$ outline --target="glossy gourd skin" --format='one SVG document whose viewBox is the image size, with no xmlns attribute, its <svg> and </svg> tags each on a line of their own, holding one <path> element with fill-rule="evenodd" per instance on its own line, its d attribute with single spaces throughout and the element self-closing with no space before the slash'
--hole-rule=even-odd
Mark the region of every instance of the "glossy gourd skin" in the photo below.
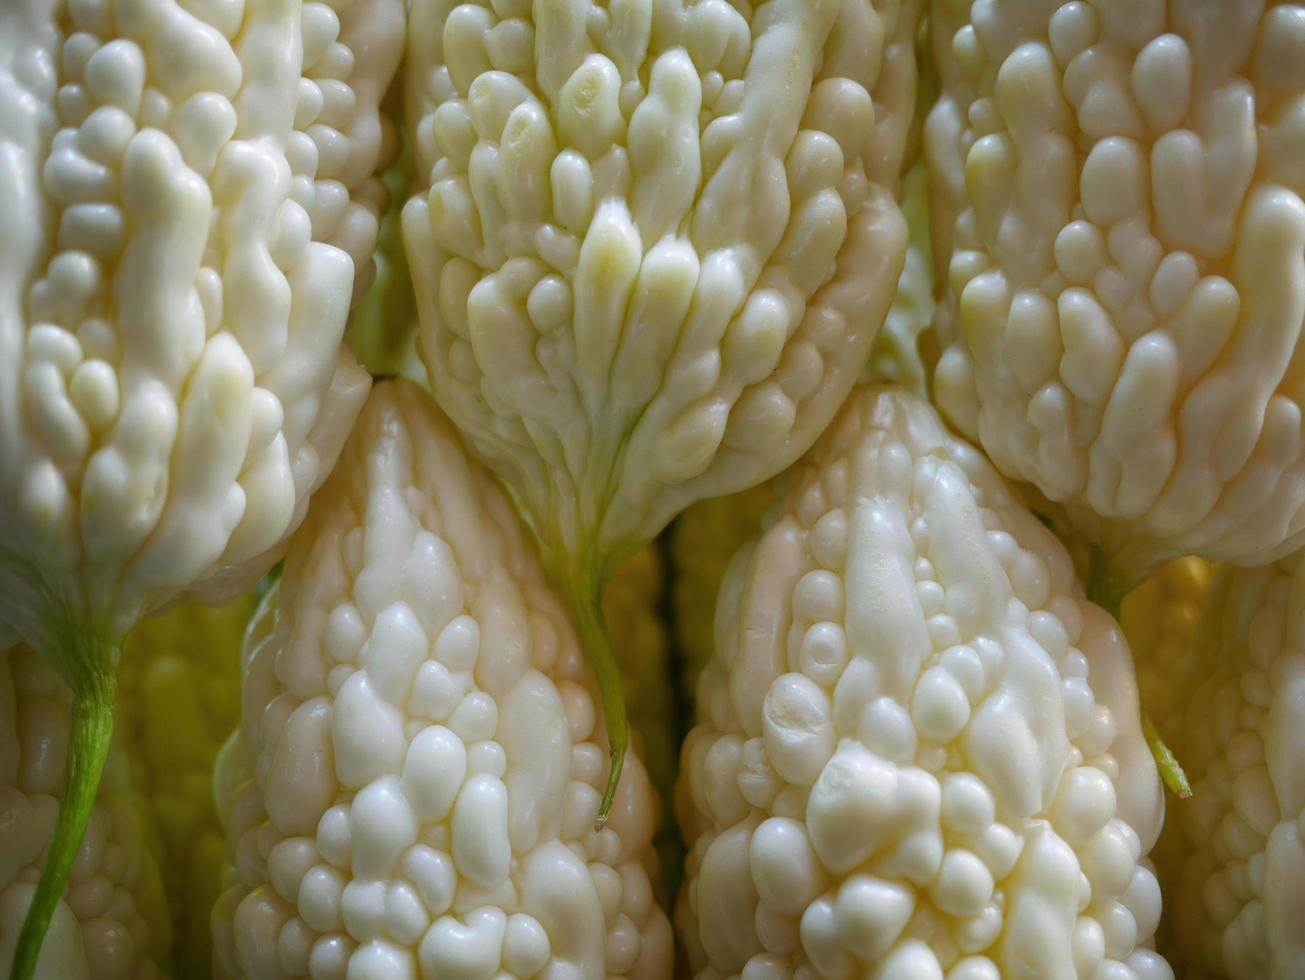
<svg viewBox="0 0 1305 980">
<path fill-rule="evenodd" d="M 423 391 L 405 381 L 378 383 L 333 474 L 292 543 L 277 590 L 251 629 L 245 652 L 242 733 L 219 778 L 237 880 L 214 912 L 221 967 L 231 976 L 449 980 L 496 976 L 669 978 L 673 958 L 669 923 L 653 898 L 655 796 L 634 753 L 606 827 L 594 831 L 607 757 L 589 671 L 564 608 L 545 580 L 530 535 L 489 473 L 467 455 L 453 429 Z"/>
<path fill-rule="evenodd" d="M 13 0 L 0 7 L 0 414 L 0 643 L 22 638 L 72 687 L 67 792 L 14 976 L 26 978 L 92 804 L 110 733 L 121 639 L 141 617 L 187 591 L 214 599 L 234 596 L 270 567 L 335 459 L 371 380 L 340 345 L 350 301 L 367 286 L 383 190 L 373 175 L 394 147 L 377 110 L 403 50 L 403 0 L 196 0 Z"/>
<path fill-rule="evenodd" d="M 676 921 L 697 979 L 1071 980 L 1305 980 L 1305 558 L 1305 430 L 1297 347 L 1305 302 L 1305 5 L 1249 0 L 929 0 L 939 97 L 924 130 L 928 174 L 902 173 L 918 118 L 914 48 L 921 0 L 0 0 L 0 972 L 97 980 L 201 975 L 334 980 L 664 979 L 676 965 L 661 879 L 679 879 L 678 829 L 689 843 Z M 674 778 L 673 688 L 653 538 L 676 515 L 674 607 L 697 705 L 668 824 L 657 800 Z M 1138 696 L 1194 784 L 1161 834 L 1164 801 L 1138 718 Z M 264 600 L 242 646 L 233 639 L 253 600 L 210 615 L 188 603 L 236 596 L 287 550 L 287 576 Z M 349 341 L 376 374 L 422 373 L 432 388 L 372 380 L 341 345 L 350 308 L 368 292 L 382 214 L 387 262 Z M 409 152 L 379 180 L 397 145 L 388 112 L 404 102 Z M 1058 532 L 1068 517 L 1081 572 L 1036 517 L 1045 504 Z M 625 733 L 624 696 L 637 734 L 621 781 Z"/>
<path fill-rule="evenodd" d="M 1110 556 L 1115 580 L 1133 586 L 1167 558 L 1189 554 L 1253 565 L 1273 561 L 1305 544 L 1305 438 L 1298 339 L 1305 314 L 1305 128 L 1305 18 L 1296 4 L 1145 0 L 1124 4 L 940 0 L 932 5 L 933 47 L 942 93 L 927 121 L 925 146 L 933 197 L 933 237 L 947 296 L 937 321 L 944 350 L 935 378 L 936 399 L 952 424 L 980 443 L 1003 474 L 1032 483 L 1066 508 L 1082 530 Z"/>
<path fill-rule="evenodd" d="M 420 0 L 411 7 L 407 72 L 408 130 L 415 144 L 417 190 L 404 209 L 403 227 L 421 327 L 419 346 L 437 400 L 477 452 L 503 479 L 540 542 L 545 565 L 565 591 L 598 674 L 613 751 L 607 801 L 618 780 L 626 733 L 618 679 L 599 606 L 608 575 L 691 502 L 757 485 L 795 459 L 823 429 L 857 376 L 886 313 L 903 259 L 906 229 L 894 197 L 914 106 L 916 0 L 768 0 L 758 3 L 621 0 L 611 7 L 582 0 L 467 2 Z"/>
<path fill-rule="evenodd" d="M 675 629 L 683 660 L 683 686 L 691 693 L 703 668 L 713 655 L 713 622 L 720 585 L 729 561 L 738 548 L 759 529 L 766 507 L 772 502 L 779 479 L 736 494 L 703 500 L 687 508 L 672 526 L 670 550 L 675 571 L 672 587 Z M 928 230 L 928 200 L 923 168 L 917 163 L 903 178 L 902 208 L 910 233 L 906 256 L 893 300 L 863 372 L 863 380 L 899 383 L 924 396 L 929 365 L 922 349 L 934 311 Z"/>
<path fill-rule="evenodd" d="M 735 554 L 721 591 L 715 656 L 698 683 L 698 724 L 682 751 L 684 825 L 692 845 L 676 917 L 697 976 L 762 975 L 911 978 L 1099 977 L 1172 978 L 1168 964 L 1148 947 L 1160 915 L 1160 892 L 1146 856 L 1160 830 L 1163 802 L 1156 768 L 1141 734 L 1131 658 L 1118 625 L 1083 597 L 1067 553 L 976 451 L 946 431 L 932 407 L 899 387 L 870 386 L 857 391 L 813 450 L 791 473 L 762 534 Z"/>
<path fill-rule="evenodd" d="M 1293 980 L 1305 975 L 1305 937 L 1300 928 L 1305 899 L 1305 655 L 1305 562 L 1297 555 L 1265 568 L 1222 570 L 1209 590 L 1200 640 L 1189 653 L 1196 667 L 1174 693 L 1172 743 L 1192 782 L 1193 798 L 1173 807 L 1158 854 L 1175 957 L 1193 980 L 1222 977 L 1232 980 Z"/>
<path fill-rule="evenodd" d="M 603 562 L 648 539 L 690 501 L 753 485 L 796 457 L 827 421 L 855 377 L 889 305 L 905 247 L 905 229 L 893 196 L 914 101 L 914 3 L 769 0 L 746 17 L 726 2 L 688 6 L 633 0 L 610 11 L 585 3 L 476 5 L 424 0 L 412 12 L 408 96 L 421 192 L 406 206 L 405 232 L 423 326 L 422 349 L 438 400 L 525 503 L 548 546 L 593 553 Z"/>
<path fill-rule="evenodd" d="M 131 779 L 131 754 L 120 738 L 114 742 L 89 822 L 69 879 L 67 892 L 61 896 L 37 967 L 38 977 L 65 980 L 158 980 L 172 974 L 169 912 L 155 856 L 150 850 L 142 797 Z M 0 972 L 6 975 L 52 832 L 59 799 L 64 790 L 64 760 L 72 696 L 60 677 L 30 649 L 21 646 L 0 652 Z"/>
<path fill-rule="evenodd" d="M 180 590 L 223 591 L 261 575 L 333 461 L 368 388 L 366 375 L 339 348 L 350 298 L 368 282 L 381 189 L 372 174 L 389 150 L 376 107 L 402 51 L 402 6 L 395 0 L 350 4 L 125 2 L 90 0 L 70 4 L 66 18 L 47 0 L 20 0 L 4 7 L 3 81 L 8 162 L 1 175 L 3 276 L 0 280 L 0 500 L 4 552 L 0 621 L 37 643 L 57 615 L 81 617 L 115 635 Z"/>
</svg>

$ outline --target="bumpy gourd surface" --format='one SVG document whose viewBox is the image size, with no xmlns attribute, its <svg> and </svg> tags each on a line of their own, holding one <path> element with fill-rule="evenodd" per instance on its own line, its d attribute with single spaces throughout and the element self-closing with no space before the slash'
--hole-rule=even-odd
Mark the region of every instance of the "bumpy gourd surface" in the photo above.
<svg viewBox="0 0 1305 980">
<path fill-rule="evenodd" d="M 404 231 L 422 325 L 421 349 L 441 405 L 523 499 L 549 550 L 603 563 L 634 550 L 692 500 L 754 485 L 795 458 L 823 428 L 860 370 L 887 308 L 902 261 L 906 233 L 893 196 L 914 103 L 916 0 L 769 0 L 763 3 L 671 0 L 417 1 L 411 11 L 407 92 L 420 191 L 405 207 Z"/>
<path fill-rule="evenodd" d="M 699 681 L 699 724 L 685 745 L 683 770 L 696 819 L 686 828 L 694 839 L 678 916 L 698 976 L 878 977 L 905 980 L 1017 977 L 1173 977 L 1168 965 L 1147 947 L 1160 915 L 1160 890 L 1144 856 L 1159 832 L 1162 804 L 1157 774 L 1140 731 L 1131 660 L 1119 629 L 1104 612 L 1083 600 L 1067 554 L 976 451 L 946 433 L 932 407 L 897 387 L 872 387 L 858 391 L 792 479 L 765 532 L 736 557 L 721 593 L 716 656 Z"/>
<path fill-rule="evenodd" d="M 671 549 L 675 570 L 672 590 L 676 635 L 685 659 L 685 686 L 692 692 L 699 674 L 712 655 L 712 627 L 717 595 L 728 563 L 740 545 L 758 531 L 765 507 L 774 499 L 773 486 L 762 486 L 735 494 L 703 500 L 686 509 L 671 528 Z M 903 180 L 902 211 L 908 222 L 910 237 L 897 289 L 863 374 L 866 379 L 899 383 L 923 395 L 926 381 L 926 366 L 920 348 L 921 334 L 928 329 L 934 308 L 927 222 L 927 200 L 923 167 L 913 167 Z"/>
<path fill-rule="evenodd" d="M 111 751 L 85 837 L 70 876 L 68 890 L 58 904 L 40 959 L 36 976 L 80 980 L 155 980 L 163 975 L 158 968 L 169 955 L 170 933 L 159 874 L 145 845 L 145 832 L 129 775 L 128 757 L 117 746 Z M 63 788 L 71 694 L 57 674 L 28 648 L 18 647 L 0 654 L 0 974 L 8 975 L 17 937 L 33 894 Z"/>
<path fill-rule="evenodd" d="M 1305 892 L 1305 561 L 1295 558 L 1264 569 L 1225 571 L 1212 587 L 1203 639 L 1196 656 L 1203 680 L 1194 692 L 1187 688 L 1174 747 L 1192 783 L 1193 798 L 1175 806 L 1166 827 L 1166 861 L 1160 865 L 1170 907 L 1172 938 L 1186 963 L 1188 978 L 1295 980 L 1305 974 L 1305 934 L 1301 930 Z"/>
<path fill-rule="evenodd" d="M 1302 425 L 1303 376 L 1297 347 L 1305 306 L 1305 6 L 1240 2 L 935 0 L 934 47 L 943 92 L 927 123 L 926 148 L 934 194 L 933 240 L 948 282 L 949 302 L 938 319 L 947 348 L 936 375 L 937 398 L 952 422 L 979 440 L 1003 473 L 1034 483 L 1052 499 L 1070 503 L 1081 526 L 1116 556 L 1117 575 L 1133 582 L 1166 557 L 1188 553 L 1258 563 L 1295 551 L 1305 539 L 1305 431 Z"/>
<path fill-rule="evenodd" d="M 11 0 L 0 9 L 0 146 L 0 394 L 0 616 L 31 639 L 62 604 L 109 619 L 102 627 L 118 632 L 176 590 L 259 574 L 330 467 L 366 392 L 367 378 L 339 348 L 352 291 L 366 287 L 382 191 L 372 174 L 389 149 L 376 108 L 401 56 L 404 8 L 400 0 L 68 0 Z"/>
<path fill-rule="evenodd" d="M 589 673 L 563 607 L 547 586 L 529 535 L 489 473 L 470 461 L 453 430 L 416 386 L 390 382 L 377 387 L 333 475 L 290 548 L 275 605 L 252 630 L 246 653 L 241 751 L 254 779 L 230 791 L 228 824 L 238 882 L 217 909 L 219 950 L 229 973 L 264 980 L 280 977 L 469 980 L 488 977 L 669 978 L 672 960 L 670 927 L 649 885 L 656 800 L 641 765 L 629 762 L 607 826 L 593 831 L 608 760 Z"/>
<path fill-rule="evenodd" d="M 1122 603 L 1121 622 L 1137 667 L 1137 683 L 1141 702 L 1163 738 L 1179 740 L 1186 706 L 1185 698 L 1198 684 L 1204 669 L 1197 653 L 1202 625 L 1202 604 L 1214 575 L 1214 566 L 1199 558 L 1189 557 L 1172 561 L 1126 597 Z"/>
<path fill-rule="evenodd" d="M 221 889 L 226 862 L 225 838 L 214 803 L 213 771 L 218 752 L 240 716 L 240 653 L 245 628 L 255 606 L 249 595 L 216 610 L 188 601 L 138 624 L 125 645 L 119 681 L 118 732 L 131 764 L 132 782 L 160 837 L 160 867 L 168 894 L 174 941 L 173 959 L 180 977 L 204 976 L 211 959 L 209 915 Z"/>
</svg>

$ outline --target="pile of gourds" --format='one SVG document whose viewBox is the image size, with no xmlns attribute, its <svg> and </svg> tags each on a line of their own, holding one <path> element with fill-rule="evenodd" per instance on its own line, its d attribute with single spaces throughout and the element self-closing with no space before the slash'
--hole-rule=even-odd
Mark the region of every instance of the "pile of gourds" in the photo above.
<svg viewBox="0 0 1305 980">
<path fill-rule="evenodd" d="M 11 977 L 494 980 L 498 978 L 1042 978 L 1305 978 L 1305 417 L 1305 7 L 1285 3 L 1136 0 L 7 0 L 0 9 L 0 965 Z"/>
</svg>

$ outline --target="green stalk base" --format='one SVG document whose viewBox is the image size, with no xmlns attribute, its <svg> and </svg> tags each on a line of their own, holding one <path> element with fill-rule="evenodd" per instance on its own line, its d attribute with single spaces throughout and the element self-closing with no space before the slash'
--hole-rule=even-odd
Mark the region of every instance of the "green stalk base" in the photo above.
<svg viewBox="0 0 1305 980">
<path fill-rule="evenodd" d="M 1190 783 L 1180 763 L 1160 736 L 1148 714 L 1143 711 L 1142 718 L 1142 728 L 1152 755 L 1155 760 L 1162 779 L 1167 788 L 1180 799 L 1189 799 L 1193 794 Z"/>
<path fill-rule="evenodd" d="M 65 771 L 65 785 L 52 838 L 46 850 L 45 863 L 18 938 L 9 980 L 30 980 L 34 976 L 43 941 L 81 845 L 97 793 L 110 742 L 113 725 L 113 707 L 116 690 L 116 647 L 92 638 L 74 635 L 48 660 L 60 667 L 73 692 L 73 705 Z"/>
<path fill-rule="evenodd" d="M 607 629 L 601 606 L 603 586 L 599 576 L 581 573 L 559 576 L 578 630 L 585 654 L 596 675 L 609 742 L 610 766 L 608 779 L 595 823 L 595 830 L 601 830 L 608 818 L 617 790 L 628 745 L 628 721 L 619 668 Z"/>
<path fill-rule="evenodd" d="M 1091 558 L 1091 564 L 1086 588 L 1087 598 L 1110 614 L 1115 621 L 1122 624 L 1121 612 L 1123 602 L 1129 592 L 1109 570 L 1107 557 L 1100 550 L 1093 548 Z M 1143 733 L 1164 785 L 1181 800 L 1193 796 L 1190 783 L 1181 765 L 1172 751 L 1163 740 L 1147 712 L 1143 709 L 1141 719 Z"/>
</svg>

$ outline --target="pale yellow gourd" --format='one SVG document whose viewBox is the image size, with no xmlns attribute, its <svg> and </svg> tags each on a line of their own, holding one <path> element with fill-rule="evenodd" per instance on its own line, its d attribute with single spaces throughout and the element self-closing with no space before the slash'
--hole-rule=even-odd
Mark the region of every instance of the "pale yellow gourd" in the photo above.
<svg viewBox="0 0 1305 980">
<path fill-rule="evenodd" d="M 1268 563 L 1305 545 L 1305 429 L 1299 340 L 1305 313 L 1305 19 L 1295 3 L 1154 0 L 1120 3 L 937 0 L 931 5 L 933 55 L 942 90 L 925 127 L 939 278 L 947 285 L 937 321 L 943 352 L 935 377 L 935 397 L 953 425 L 979 442 L 1006 476 L 1031 482 L 1066 511 L 1105 555 L 1116 592 L 1136 584 L 1169 558 L 1191 554 L 1246 564 Z"/>
<path fill-rule="evenodd" d="M 134 622 L 183 593 L 230 598 L 269 568 L 333 463 L 371 380 L 340 346 L 350 302 L 366 288 L 384 191 L 374 176 L 395 145 L 377 110 L 401 57 L 403 0 L 8 0 L 0 6 L 0 621 L 0 645 L 19 637 L 56 669 L 73 691 L 67 789 L 39 887 L 11 969 L 16 980 L 30 978 L 44 930 L 72 864 L 107 751 L 121 641 Z"/>
<path fill-rule="evenodd" d="M 736 975 L 922 980 L 998 980 L 1002 977 L 1173 979 L 1169 966 L 1150 946 L 1160 915 L 1160 891 L 1146 856 L 1160 830 L 1164 796 L 1141 730 L 1131 657 L 1119 626 L 1084 597 L 1068 555 L 981 455 L 946 430 L 932 406 L 899 387 L 870 386 L 857 391 L 810 454 L 790 473 L 761 533 L 736 552 L 719 595 L 715 655 L 698 682 L 698 723 L 682 750 L 682 826 L 692 846 L 676 913 L 691 965 L 700 980 Z"/>
<path fill-rule="evenodd" d="M 891 300 L 905 250 L 905 225 L 894 199 L 914 105 L 916 0 L 768 0 L 761 3 L 621 1 L 610 7 L 581 0 L 470 2 L 420 0 L 411 7 L 407 74 L 408 130 L 414 141 L 418 190 L 404 210 L 404 234 L 422 327 L 420 350 L 441 406 L 505 482 L 541 543 L 545 564 L 567 594 L 599 677 L 614 751 L 607 797 L 615 790 L 626 733 L 618 677 L 599 612 L 599 597 L 612 570 L 693 501 L 756 485 L 795 459 L 822 430 L 861 370 Z"/>
<path fill-rule="evenodd" d="M 608 756 L 593 681 L 564 606 L 545 578 L 533 540 L 490 474 L 468 456 L 453 428 L 423 390 L 406 382 L 378 382 L 332 476 L 290 545 L 283 574 L 248 635 L 244 653 L 242 726 L 218 776 L 235 878 L 213 914 L 220 967 L 226 975 L 261 980 L 297 977 L 399 980 L 546 976 L 669 980 L 673 959 L 670 926 L 654 895 L 656 797 L 635 753 L 605 828 L 595 830 Z"/>
</svg>

